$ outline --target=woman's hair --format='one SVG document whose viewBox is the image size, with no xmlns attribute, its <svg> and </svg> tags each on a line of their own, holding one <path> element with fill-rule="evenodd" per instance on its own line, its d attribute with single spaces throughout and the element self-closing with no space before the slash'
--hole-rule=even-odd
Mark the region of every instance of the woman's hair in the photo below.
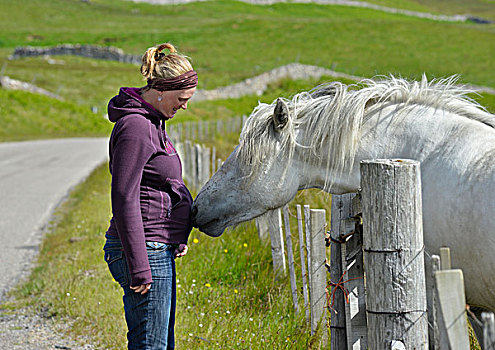
<svg viewBox="0 0 495 350">
<path fill-rule="evenodd" d="M 155 79 L 168 79 L 173 78 L 192 70 L 192 66 L 187 57 L 178 53 L 173 45 L 169 43 L 164 43 L 157 46 L 149 48 L 142 57 L 141 73 L 147 81 Z M 161 52 L 165 49 L 168 49 L 170 53 L 166 54 Z"/>
</svg>

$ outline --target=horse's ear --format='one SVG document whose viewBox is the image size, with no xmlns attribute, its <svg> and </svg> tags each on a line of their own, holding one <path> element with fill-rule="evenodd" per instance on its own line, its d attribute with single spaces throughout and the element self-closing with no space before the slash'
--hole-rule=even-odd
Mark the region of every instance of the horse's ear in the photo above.
<svg viewBox="0 0 495 350">
<path fill-rule="evenodd" d="M 273 117 L 274 125 L 276 130 L 280 130 L 284 128 L 287 123 L 289 116 L 289 108 L 287 104 L 283 99 L 279 98 L 278 97 L 277 102 L 274 111 Z"/>
</svg>

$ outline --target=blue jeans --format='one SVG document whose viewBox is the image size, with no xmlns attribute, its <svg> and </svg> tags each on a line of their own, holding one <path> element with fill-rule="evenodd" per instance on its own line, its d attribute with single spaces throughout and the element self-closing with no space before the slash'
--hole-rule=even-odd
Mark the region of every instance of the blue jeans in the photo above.
<svg viewBox="0 0 495 350">
<path fill-rule="evenodd" d="M 123 299 L 126 321 L 128 328 L 127 338 L 129 350 L 159 350 L 174 349 L 174 333 L 176 298 L 176 276 L 174 254 L 176 246 L 157 242 L 147 242 L 148 257 L 151 268 L 153 282 L 148 293 L 142 295 L 130 289 L 130 276 L 120 240 L 117 238 L 107 237 L 104 249 L 106 262 L 113 277 L 123 289 L 124 293 Z"/>
</svg>

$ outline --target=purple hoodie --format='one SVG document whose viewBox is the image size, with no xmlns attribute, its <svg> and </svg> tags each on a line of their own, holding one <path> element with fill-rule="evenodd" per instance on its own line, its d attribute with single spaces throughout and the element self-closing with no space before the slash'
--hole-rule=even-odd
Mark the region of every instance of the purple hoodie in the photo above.
<svg viewBox="0 0 495 350">
<path fill-rule="evenodd" d="M 139 88 L 121 88 L 119 94 L 111 99 L 108 106 L 109 120 L 115 123 L 110 140 L 110 171 L 112 175 L 111 196 L 113 216 L 107 234 L 120 237 L 131 275 L 131 285 L 136 286 L 152 282 L 145 241 L 155 241 L 172 244 L 186 244 L 191 228 L 190 211 L 192 203 L 192 198 L 182 179 L 182 169 L 180 159 L 165 130 L 165 117 L 138 95 Z"/>
</svg>

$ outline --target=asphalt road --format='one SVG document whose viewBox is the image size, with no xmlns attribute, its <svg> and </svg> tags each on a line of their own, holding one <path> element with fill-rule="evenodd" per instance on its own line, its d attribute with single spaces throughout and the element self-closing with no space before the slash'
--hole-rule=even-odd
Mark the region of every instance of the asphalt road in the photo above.
<svg viewBox="0 0 495 350">
<path fill-rule="evenodd" d="M 5 292 L 14 286 L 30 269 L 37 254 L 38 248 L 42 238 L 43 229 L 49 221 L 54 209 L 64 199 L 71 189 L 89 175 L 94 168 L 108 159 L 108 140 L 104 138 L 75 138 L 65 139 L 0 143 L 0 302 L 5 296 Z"/>
</svg>

